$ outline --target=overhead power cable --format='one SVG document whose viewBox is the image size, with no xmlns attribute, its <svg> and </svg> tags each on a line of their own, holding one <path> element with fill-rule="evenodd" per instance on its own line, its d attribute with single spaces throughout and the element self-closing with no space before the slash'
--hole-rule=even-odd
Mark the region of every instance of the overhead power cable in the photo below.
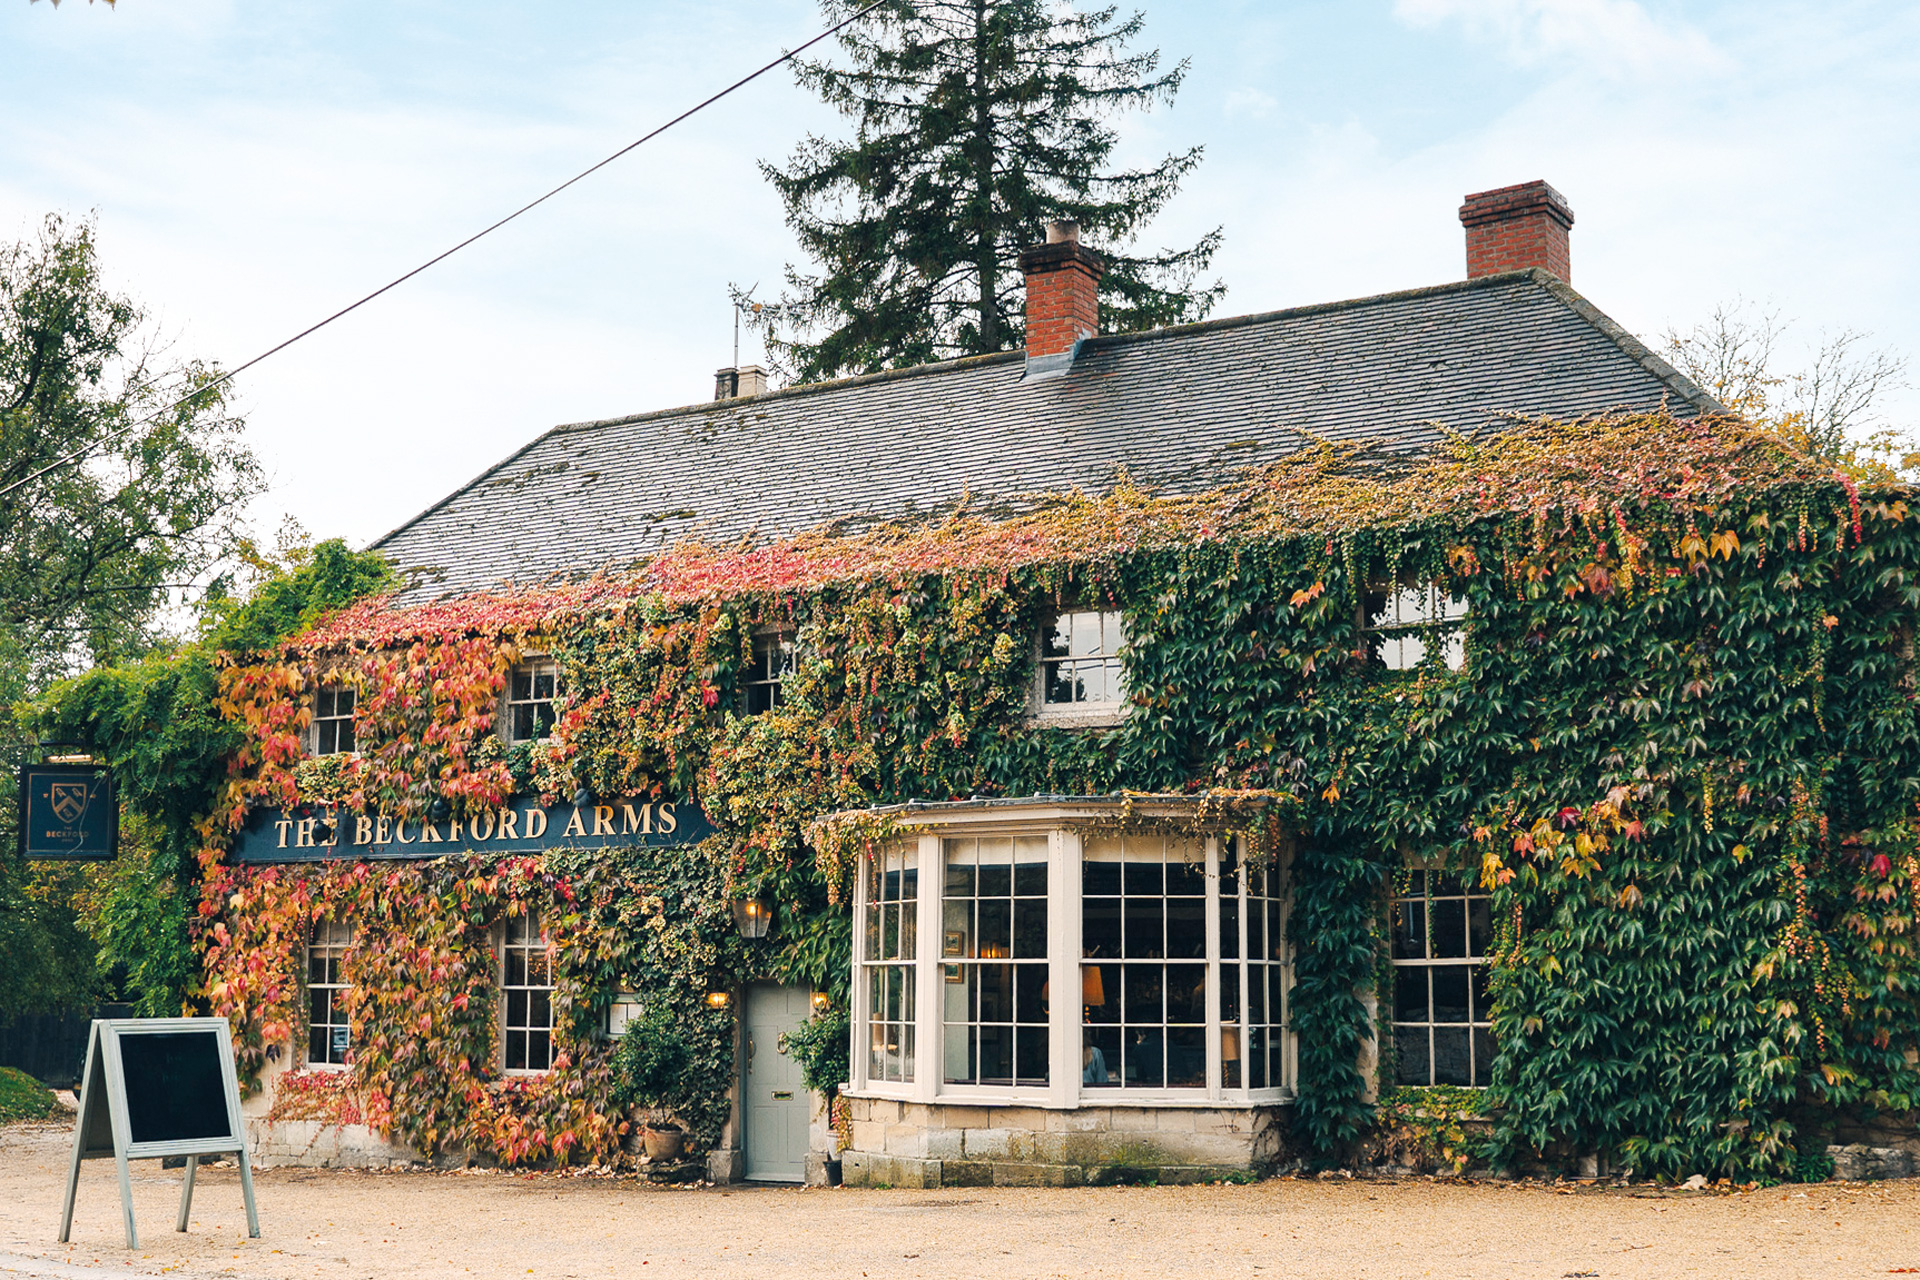
<svg viewBox="0 0 1920 1280">
<path fill-rule="evenodd" d="M 439 254 L 245 362 L 221 373 L 218 377 L 150 415 L 95 440 L 0 489 L 0 498 L 80 459 L 112 440 L 148 425 L 367 304 L 515 220 L 670 129 L 859 20 L 873 10 L 897 0 L 873 0 L 835 24 L 689 108 L 639 138 Z"/>
</svg>

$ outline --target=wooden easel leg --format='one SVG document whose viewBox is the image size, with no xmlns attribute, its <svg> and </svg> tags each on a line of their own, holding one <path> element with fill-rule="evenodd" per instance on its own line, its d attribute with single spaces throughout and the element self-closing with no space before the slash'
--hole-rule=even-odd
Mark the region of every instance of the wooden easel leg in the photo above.
<svg viewBox="0 0 1920 1280">
<path fill-rule="evenodd" d="M 258 1221 L 251 1171 L 251 1163 L 248 1151 L 243 1147 L 237 1154 L 250 1238 L 258 1238 L 261 1234 Z"/>
<path fill-rule="evenodd" d="M 187 1160 L 181 1200 L 176 1227 L 176 1232 L 187 1232 L 190 1207 L 193 1193 L 198 1160 L 198 1155 L 190 1155 Z"/>
<path fill-rule="evenodd" d="M 115 1156 L 123 1208 L 127 1245 L 130 1250 L 139 1248 L 131 1188 L 129 1164 L 126 1155 L 117 1151 Z"/>
<path fill-rule="evenodd" d="M 68 1243 L 76 1204 L 77 1186 L 83 1159 L 83 1147 L 85 1140 L 85 1111 L 81 1111 L 81 1119 L 76 1125 L 76 1133 L 59 1237 L 59 1243 Z"/>
</svg>

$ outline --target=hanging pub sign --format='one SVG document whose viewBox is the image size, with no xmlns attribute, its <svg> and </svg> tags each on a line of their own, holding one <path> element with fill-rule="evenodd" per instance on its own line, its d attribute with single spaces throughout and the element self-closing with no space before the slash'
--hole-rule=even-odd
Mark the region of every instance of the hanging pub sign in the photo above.
<svg viewBox="0 0 1920 1280">
<path fill-rule="evenodd" d="M 421 859 L 468 852 L 540 852 L 557 849 L 605 849 L 635 847 L 675 847 L 699 843 L 714 831 L 698 803 L 688 798 L 542 806 L 536 797 L 525 797 L 511 804 L 470 816 L 399 820 L 321 802 L 292 808 L 264 807 L 253 811 L 234 840 L 229 857 L 234 863 L 281 863 L 341 859 Z"/>
<path fill-rule="evenodd" d="M 22 858 L 38 860 L 111 860 L 116 856 L 119 814 L 111 772 L 105 765 L 64 763 L 22 765 L 19 798 L 20 826 L 19 849 Z"/>
<path fill-rule="evenodd" d="M 236 1155 L 250 1237 L 260 1235 L 228 1020 L 223 1017 L 94 1020 L 91 1028 L 59 1238 L 61 1244 L 70 1240 L 82 1163 L 91 1158 L 112 1158 L 116 1165 L 127 1248 L 139 1249 L 131 1189 L 130 1159 L 186 1156 L 187 1160 L 176 1230 L 187 1231 L 197 1166 L 202 1156 Z"/>
</svg>

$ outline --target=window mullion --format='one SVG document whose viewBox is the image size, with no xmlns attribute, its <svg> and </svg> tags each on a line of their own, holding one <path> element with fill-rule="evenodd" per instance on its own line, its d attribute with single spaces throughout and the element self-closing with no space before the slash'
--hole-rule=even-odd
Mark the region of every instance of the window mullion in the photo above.
<svg viewBox="0 0 1920 1280">
<path fill-rule="evenodd" d="M 1067 1108 L 1079 1103 L 1083 1030 L 1081 955 L 1082 951 L 1081 844 L 1079 833 L 1056 829 L 1049 833 L 1048 884 L 1049 910 L 1049 983 L 1054 994 L 1049 1014 L 1050 1054 L 1050 1104 Z"/>
<path fill-rule="evenodd" d="M 855 908 L 853 950 L 857 958 L 854 968 L 854 982 L 851 997 L 853 1012 L 851 1032 L 852 1043 L 849 1047 L 849 1083 L 854 1091 L 864 1091 L 869 1085 L 869 1057 L 872 1046 L 869 960 L 866 943 L 869 911 L 868 889 L 872 871 L 872 853 L 856 867 L 854 892 Z"/>
<path fill-rule="evenodd" d="M 1219 922 L 1220 895 L 1219 891 L 1220 843 L 1218 836 L 1209 836 L 1206 840 L 1206 889 L 1204 926 L 1207 969 L 1205 1004 L 1206 1087 L 1209 1100 L 1218 1100 L 1222 1095 L 1221 995 L 1221 946 Z"/>
<path fill-rule="evenodd" d="M 917 841 L 916 935 L 912 969 L 915 993 L 915 1040 L 911 1094 L 915 1099 L 931 1102 L 936 1098 L 944 1071 L 944 1046 L 942 1041 L 940 945 L 944 882 L 941 839 L 938 835 L 922 834 Z"/>
</svg>

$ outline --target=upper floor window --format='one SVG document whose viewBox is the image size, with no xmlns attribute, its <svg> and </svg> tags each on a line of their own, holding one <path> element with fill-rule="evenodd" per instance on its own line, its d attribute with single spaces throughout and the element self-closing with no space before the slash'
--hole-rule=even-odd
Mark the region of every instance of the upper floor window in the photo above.
<svg viewBox="0 0 1920 1280">
<path fill-rule="evenodd" d="M 1395 895 L 1392 925 L 1393 1005 L 1392 1028 L 1399 1084 L 1480 1086 L 1489 1083 L 1493 1053 L 1487 955 L 1493 942 L 1490 897 L 1467 873 L 1427 869 L 1411 870 L 1406 890 Z"/>
<path fill-rule="evenodd" d="M 550 1069 L 553 1061 L 553 982 L 548 940 L 544 937 L 537 914 L 530 910 L 507 918 L 505 933 L 502 982 L 504 1065 L 507 1071 L 543 1072 Z"/>
<path fill-rule="evenodd" d="M 745 709 L 748 716 L 760 715 L 784 704 L 784 681 L 794 673 L 796 652 L 793 635 L 787 631 L 756 636 L 753 645 L 753 660 L 744 681 Z"/>
<path fill-rule="evenodd" d="M 337 921 L 319 921 L 314 926 L 308 950 L 309 1039 L 307 1060 L 310 1067 L 345 1067 L 351 1043 L 351 1029 L 346 1010 L 347 983 L 343 972 L 344 956 L 352 940 L 352 925 Z"/>
<path fill-rule="evenodd" d="M 317 756 L 355 751 L 355 718 L 356 696 L 353 688 L 341 686 L 322 686 L 317 690 L 313 718 L 314 751 Z"/>
<path fill-rule="evenodd" d="M 1037 678 L 1038 705 L 1041 713 L 1116 709 L 1124 705 L 1125 691 L 1120 652 L 1126 642 L 1121 615 L 1116 611 L 1075 610 L 1058 613 L 1042 627 Z"/>
<path fill-rule="evenodd" d="M 562 690 L 558 665 L 550 660 L 535 660 L 517 665 L 510 675 L 507 704 L 507 723 L 509 740 L 516 743 L 541 740 L 550 735 L 557 719 L 555 704 Z"/>
<path fill-rule="evenodd" d="M 1372 654 L 1380 664 L 1391 670 L 1415 670 L 1436 652 L 1449 670 L 1458 670 L 1463 665 L 1465 601 L 1448 593 L 1445 588 L 1433 582 L 1377 584 L 1366 593 L 1364 619 Z"/>
</svg>

